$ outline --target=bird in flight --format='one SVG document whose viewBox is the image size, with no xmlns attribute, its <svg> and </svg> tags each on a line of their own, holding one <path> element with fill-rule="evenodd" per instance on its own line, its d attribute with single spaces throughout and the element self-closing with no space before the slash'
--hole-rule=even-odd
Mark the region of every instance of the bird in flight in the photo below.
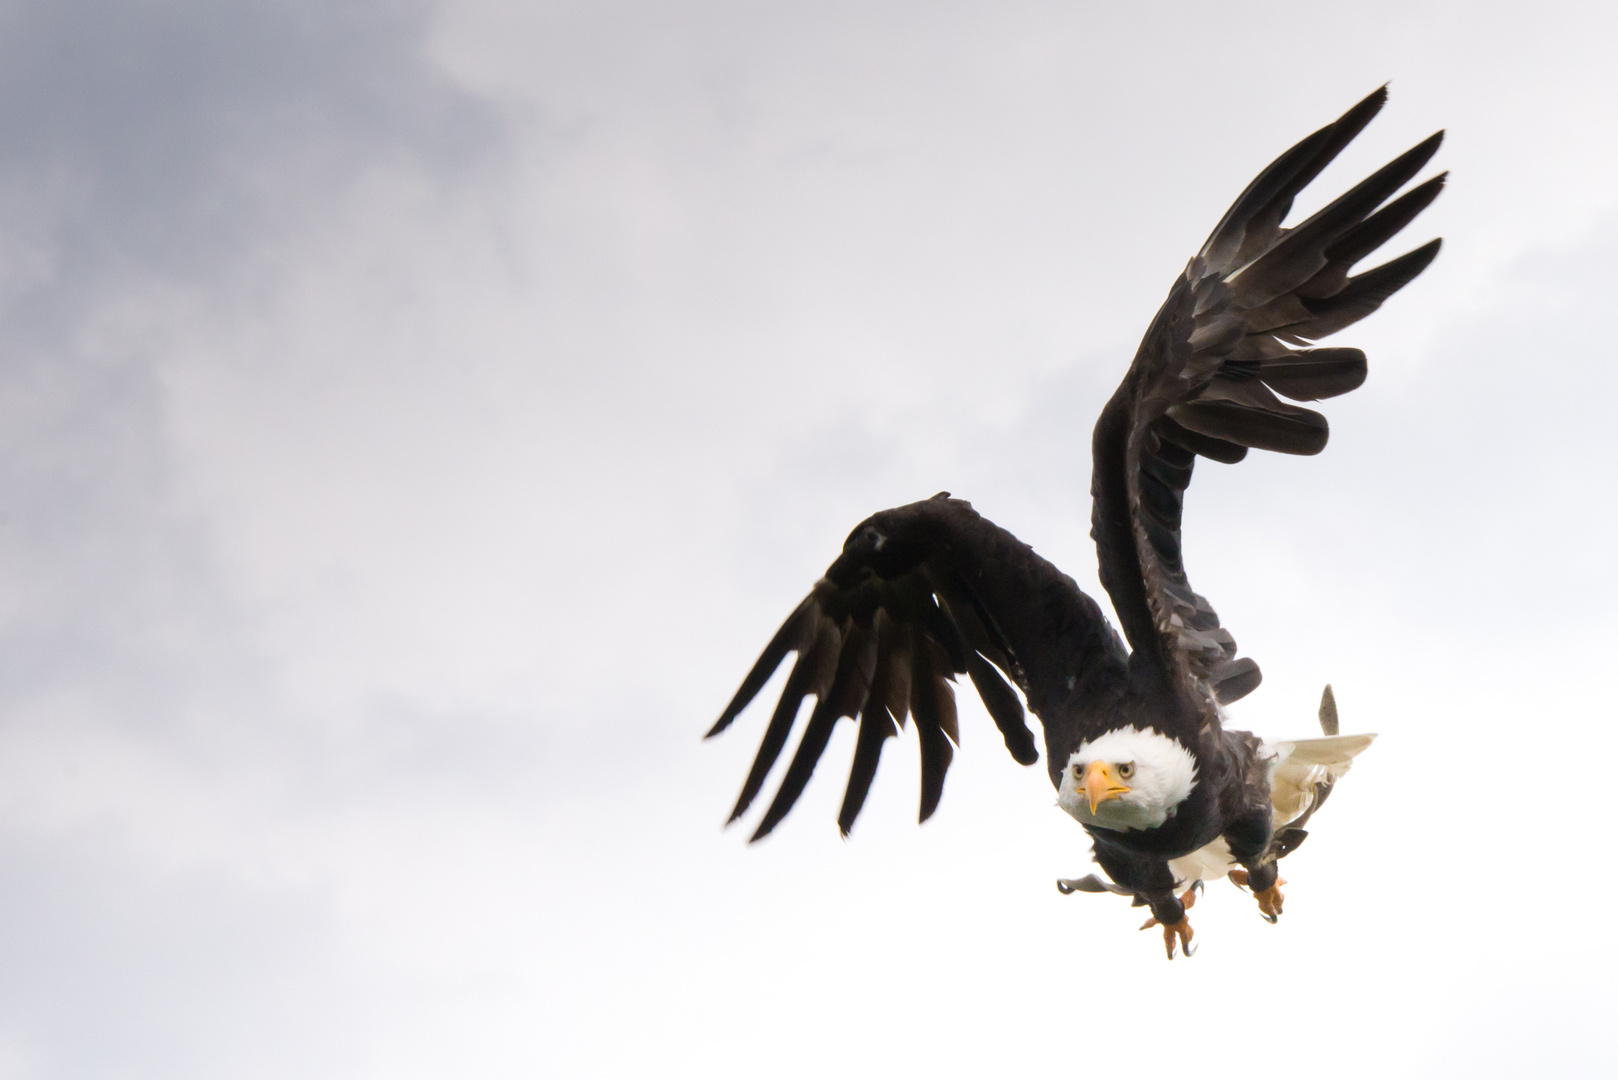
<svg viewBox="0 0 1618 1080">
<path fill-rule="evenodd" d="M 1402 229 L 1441 193 L 1443 173 L 1394 196 L 1422 170 L 1441 144 L 1441 131 L 1402 154 L 1306 220 L 1283 227 L 1294 198 L 1366 126 L 1387 100 L 1384 86 L 1277 158 L 1240 195 L 1175 282 L 1093 431 L 1092 526 L 1102 581 L 1128 645 L 1069 576 L 949 493 L 874 514 L 854 528 L 837 559 L 780 628 L 707 736 L 728 728 L 791 652 L 797 654 L 729 821 L 750 809 L 788 741 L 805 697 L 816 698 L 790 762 L 751 839 L 763 838 L 786 816 L 806 786 L 839 718 L 858 721 L 853 763 L 837 823 L 846 836 L 861 810 L 886 742 L 913 717 L 921 756 L 921 821 L 935 812 L 959 736 L 952 681 L 967 675 L 1017 763 L 1039 760 L 1022 701 L 1042 722 L 1048 770 L 1062 808 L 1088 831 L 1102 876 L 1059 880 L 1061 891 L 1117 892 L 1148 908 L 1170 958 L 1194 948 L 1187 913 L 1203 881 L 1225 876 L 1252 891 L 1265 918 L 1274 923 L 1284 906 L 1277 862 L 1303 841 L 1305 824 L 1372 735 L 1341 736 L 1329 685 L 1321 703 L 1322 738 L 1270 743 L 1225 726 L 1221 707 L 1255 690 L 1262 676 L 1185 575 L 1181 539 L 1182 503 L 1198 456 L 1233 465 L 1254 449 L 1298 455 L 1319 454 L 1329 438 L 1325 417 L 1298 404 L 1351 392 L 1366 379 L 1366 356 L 1359 349 L 1312 345 L 1370 314 L 1429 265 L 1441 246 L 1437 239 L 1361 273 L 1351 270 Z"/>
</svg>

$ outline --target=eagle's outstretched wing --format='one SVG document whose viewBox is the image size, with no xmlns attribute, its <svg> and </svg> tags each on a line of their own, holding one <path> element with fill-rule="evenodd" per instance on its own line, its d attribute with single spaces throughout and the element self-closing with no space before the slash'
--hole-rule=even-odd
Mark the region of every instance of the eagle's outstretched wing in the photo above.
<svg viewBox="0 0 1618 1080">
<path fill-rule="evenodd" d="M 838 821 L 846 835 L 864 803 L 885 741 L 913 714 L 921 747 L 921 820 L 935 811 L 959 735 L 951 680 L 968 674 L 1016 761 L 1026 765 L 1039 759 L 1021 704 L 1003 674 L 1017 684 L 1044 725 L 1048 754 L 1061 765 L 1075 745 L 1076 718 L 1122 687 L 1126 662 L 1122 644 L 1094 602 L 1069 578 L 1010 534 L 977 514 L 967 502 L 940 496 L 876 514 L 855 528 L 841 555 L 781 627 L 708 735 L 724 730 L 760 690 L 790 651 L 798 654 L 730 820 L 748 810 L 785 745 L 805 696 L 817 699 L 779 788 L 752 839 L 763 837 L 788 813 L 810 778 L 839 718 L 859 718 L 852 771 Z"/>
<path fill-rule="evenodd" d="M 1397 158 L 1310 218 L 1291 228 L 1280 227 L 1295 197 L 1364 127 L 1387 99 L 1385 86 L 1286 152 L 1261 173 L 1233 205 L 1186 269 L 1148 330 L 1128 373 L 1097 421 L 1093 439 L 1093 531 L 1102 577 L 1129 641 L 1136 676 L 1147 663 L 1176 686 L 1208 685 L 1221 701 L 1233 701 L 1255 688 L 1260 678 L 1256 663 L 1235 657 L 1235 644 L 1206 599 L 1191 589 L 1181 558 L 1181 502 L 1197 455 L 1233 464 L 1254 448 L 1297 454 L 1317 454 L 1328 441 L 1327 422 L 1319 413 L 1279 400 L 1312 401 L 1352 391 L 1366 378 L 1366 358 L 1359 349 L 1307 347 L 1369 314 L 1428 265 L 1439 251 L 1438 239 L 1357 276 L 1349 271 L 1404 227 L 1439 194 L 1446 176 L 1436 176 L 1388 202 L 1426 164 L 1441 143 L 1441 131 Z"/>
</svg>

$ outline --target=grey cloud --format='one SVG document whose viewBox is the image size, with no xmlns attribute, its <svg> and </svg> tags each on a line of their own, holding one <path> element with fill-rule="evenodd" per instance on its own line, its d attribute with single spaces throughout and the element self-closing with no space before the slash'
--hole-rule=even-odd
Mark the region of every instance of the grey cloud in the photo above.
<svg viewBox="0 0 1618 1080">
<path fill-rule="evenodd" d="M 230 874 L 206 868 L 162 871 L 130 855 L 113 824 L 79 830 L 66 841 L 25 842 L 9 837 L 0 847 L 7 870 L 0 892 L 0 959 L 9 974 L 0 981 L 0 1060 L 17 1075 L 48 1077 L 198 1077 L 274 1075 L 290 1043 L 299 1047 L 307 1076 L 327 1075 L 345 1059 L 345 1028 L 356 1020 L 352 994 L 358 987 L 336 961 L 334 928 L 324 896 L 245 886 Z"/>
<path fill-rule="evenodd" d="M 0 550 L 0 734 L 9 811 L 1 840 L 0 1068 L 37 1077 L 278 1075 L 296 1057 L 310 1076 L 339 1065 L 356 1043 L 343 980 L 361 977 L 337 959 L 330 899 L 315 886 L 261 871 L 273 841 L 245 826 L 263 804 L 284 805 L 285 792 L 260 796 L 266 778 L 303 770 L 316 799 L 329 800 L 355 782 L 354 771 L 277 699 L 276 674 L 254 637 L 254 614 L 220 560 L 214 529 L 183 486 L 174 434 L 170 311 L 207 310 L 265 270 L 260 250 L 307 226 L 310 207 L 341 196 L 356 175 L 379 163 L 452 186 L 502 145 L 500 117 L 451 83 L 425 57 L 429 10 L 409 5 L 139 2 L 131 4 L 11 4 L 0 15 Z M 239 840 L 206 854 L 187 843 L 154 860 L 151 811 L 175 794 L 174 838 L 238 813 Z"/>
<path fill-rule="evenodd" d="M 53 274 L 10 304 L 7 333 L 74 314 L 59 307 L 108 275 L 192 275 L 224 270 L 260 232 L 369 158 L 402 154 L 436 171 L 464 164 L 486 150 L 499 131 L 491 111 L 435 73 L 424 57 L 426 9 L 352 4 L 138 0 L 134 3 L 13 4 L 0 25 L 0 142 L 8 148 L 0 176 L 14 215 L 46 214 Z M 40 223 L 23 220 L 12 227 L 35 236 Z"/>
<path fill-rule="evenodd" d="M 401 156 L 432 175 L 451 174 L 491 147 L 499 132 L 494 114 L 439 76 L 424 58 L 425 11 L 350 5 L 163 3 L 58 5 L 13 5 L 0 32 L 0 187 L 0 230 L 20 239 L 10 261 L 25 264 L 0 292 L 7 471 L 0 480 L 0 543 L 17 586 L 5 637 L 11 694 L 78 672 L 75 683 L 93 671 L 121 712 L 162 716 L 200 673 L 242 662 L 219 638 L 232 632 L 231 596 L 214 583 L 213 553 L 204 522 L 186 511 L 175 485 L 163 338 L 120 323 L 119 306 L 167 301 L 175 289 L 211 288 L 252 266 L 254 246 L 299 222 L 306 209 L 371 161 Z"/>
</svg>

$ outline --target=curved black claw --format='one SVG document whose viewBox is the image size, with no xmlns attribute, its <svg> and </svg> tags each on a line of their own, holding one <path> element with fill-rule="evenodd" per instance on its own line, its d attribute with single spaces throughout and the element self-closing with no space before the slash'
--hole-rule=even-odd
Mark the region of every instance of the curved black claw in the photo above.
<svg viewBox="0 0 1618 1080">
<path fill-rule="evenodd" d="M 1132 895 L 1129 890 L 1103 880 L 1093 873 L 1082 878 L 1072 879 L 1057 879 L 1056 886 L 1063 895 L 1070 895 L 1075 892 L 1098 893 L 1112 893 L 1120 895 Z"/>
<path fill-rule="evenodd" d="M 1144 930 L 1161 925 L 1163 930 L 1163 934 L 1167 958 L 1171 961 L 1175 958 L 1177 943 L 1187 959 L 1195 954 L 1196 948 L 1192 943 L 1194 933 L 1187 918 L 1183 918 L 1176 924 L 1160 924 L 1156 918 L 1149 918 L 1139 929 Z"/>
<path fill-rule="evenodd" d="M 1278 878 L 1275 883 L 1268 888 L 1254 893 L 1255 898 L 1258 902 L 1262 916 L 1271 924 L 1276 924 L 1283 909 L 1284 897 L 1280 890 L 1280 886 L 1285 884 L 1285 880 Z"/>
</svg>

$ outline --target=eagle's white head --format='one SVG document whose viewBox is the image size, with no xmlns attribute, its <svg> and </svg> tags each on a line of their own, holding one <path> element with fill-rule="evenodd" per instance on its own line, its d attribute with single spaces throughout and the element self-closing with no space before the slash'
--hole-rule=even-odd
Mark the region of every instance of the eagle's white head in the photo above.
<svg viewBox="0 0 1618 1080">
<path fill-rule="evenodd" d="M 1190 794 L 1196 782 L 1196 760 L 1181 743 L 1150 728 L 1143 731 L 1127 725 L 1085 743 L 1071 754 L 1059 788 L 1058 806 L 1082 823 L 1115 830 L 1155 828 L 1162 825 Z"/>
</svg>

